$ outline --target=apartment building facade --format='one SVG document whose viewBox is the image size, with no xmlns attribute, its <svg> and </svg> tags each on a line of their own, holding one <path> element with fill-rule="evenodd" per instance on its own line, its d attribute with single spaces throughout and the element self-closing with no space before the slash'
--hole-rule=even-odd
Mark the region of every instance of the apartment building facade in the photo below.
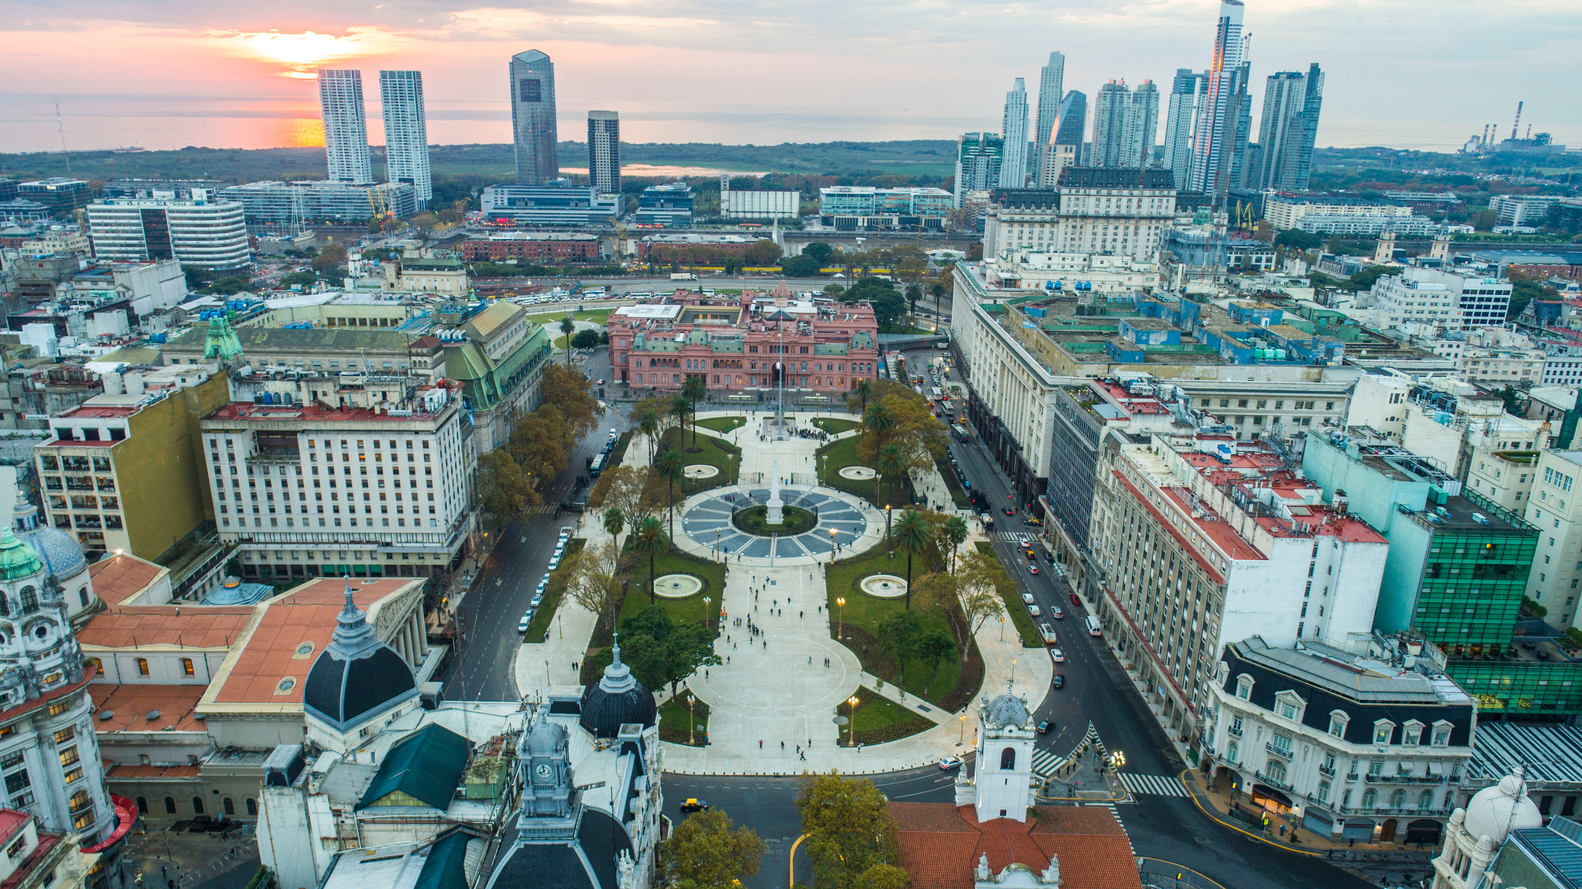
<svg viewBox="0 0 1582 889">
<path fill-rule="evenodd" d="M 145 199 L 133 198 L 111 199 L 90 204 L 86 211 L 90 236 L 96 258 L 111 261 L 145 261 L 176 260 L 185 266 L 222 270 L 242 268 L 251 261 L 250 245 L 244 219 L 244 208 L 240 203 L 227 200 L 211 200 L 201 191 L 191 200 L 175 200 L 174 196 Z"/>
<path fill-rule="evenodd" d="M 1123 254 L 1139 261 L 1155 261 L 1165 233 L 1175 215 L 1176 191 L 1170 171 L 1154 168 L 1146 170 L 1071 166 L 1062 170 L 1054 190 L 1028 189 L 995 191 L 984 219 L 984 256 L 992 258 L 1008 251 Z"/>
</svg>

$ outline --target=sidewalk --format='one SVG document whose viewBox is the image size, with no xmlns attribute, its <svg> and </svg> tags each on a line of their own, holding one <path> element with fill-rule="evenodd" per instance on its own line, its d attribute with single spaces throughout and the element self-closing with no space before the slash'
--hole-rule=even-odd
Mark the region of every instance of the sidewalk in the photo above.
<svg viewBox="0 0 1582 889">
<path fill-rule="evenodd" d="M 1331 857 L 1331 853 L 1396 853 L 1415 857 L 1421 853 L 1395 843 L 1338 842 L 1303 827 L 1287 814 L 1278 814 L 1253 805 L 1248 798 L 1231 790 L 1223 779 L 1213 788 L 1198 770 L 1188 769 L 1182 773 L 1181 778 L 1199 809 L 1207 816 L 1224 826 L 1255 840 L 1299 854 L 1312 856 Z"/>
</svg>

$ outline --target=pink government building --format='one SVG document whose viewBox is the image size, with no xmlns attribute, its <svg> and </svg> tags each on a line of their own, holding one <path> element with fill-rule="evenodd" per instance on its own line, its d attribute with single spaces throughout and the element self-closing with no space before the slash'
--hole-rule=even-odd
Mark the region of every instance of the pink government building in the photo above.
<svg viewBox="0 0 1582 889">
<path fill-rule="evenodd" d="M 610 362 L 614 379 L 637 389 L 679 391 L 688 376 L 702 375 L 709 390 L 744 394 L 776 388 L 783 360 L 784 387 L 826 393 L 847 393 L 859 379 L 876 379 L 879 359 L 876 321 L 872 308 L 865 302 L 845 304 L 820 296 L 795 296 L 782 284 L 772 293 L 744 292 L 741 296 L 705 294 L 678 290 L 668 298 L 616 309 L 608 320 Z"/>
</svg>

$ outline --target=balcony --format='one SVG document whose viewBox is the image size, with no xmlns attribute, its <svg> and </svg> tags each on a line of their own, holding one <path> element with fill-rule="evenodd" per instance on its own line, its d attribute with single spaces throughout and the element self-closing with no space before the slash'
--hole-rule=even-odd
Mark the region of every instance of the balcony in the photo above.
<svg viewBox="0 0 1582 889">
<path fill-rule="evenodd" d="M 1385 806 L 1361 807 L 1343 807 L 1337 812 L 1347 815 L 1406 816 L 1443 818 L 1449 816 L 1452 810 L 1448 807 L 1440 808 L 1429 808 L 1425 809 L 1414 806 L 1403 805 L 1399 807 Z"/>
<path fill-rule="evenodd" d="M 1271 741 L 1266 744 L 1266 752 L 1280 756 L 1286 759 L 1291 759 L 1293 756 L 1292 750 L 1287 747 L 1278 747 Z"/>
<path fill-rule="evenodd" d="M 1335 775 L 1336 769 L 1332 766 L 1321 765 L 1318 768 L 1319 772 L 1325 776 L 1332 777 Z"/>
<path fill-rule="evenodd" d="M 1440 775 L 1374 775 L 1370 774 L 1367 780 L 1371 783 L 1416 784 L 1437 784 L 1444 783 L 1445 777 Z"/>
<path fill-rule="evenodd" d="M 1272 778 L 1259 771 L 1256 778 L 1259 782 L 1281 790 L 1289 792 L 1293 790 L 1292 785 L 1284 781 Z"/>
<path fill-rule="evenodd" d="M 1240 726 L 1232 725 L 1227 728 L 1227 732 L 1230 736 L 1239 738 L 1243 736 L 1243 730 Z"/>
</svg>

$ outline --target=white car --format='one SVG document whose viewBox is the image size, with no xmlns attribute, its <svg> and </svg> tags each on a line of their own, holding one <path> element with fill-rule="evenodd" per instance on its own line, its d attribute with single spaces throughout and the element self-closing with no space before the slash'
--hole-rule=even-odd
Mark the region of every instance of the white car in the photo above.
<svg viewBox="0 0 1582 889">
<path fill-rule="evenodd" d="M 552 557 L 548 564 L 548 569 L 552 571 L 558 568 L 560 563 L 560 556 L 558 553 Z"/>
<path fill-rule="evenodd" d="M 1031 545 L 1030 538 L 1026 536 L 1019 537 L 1019 544 L 1022 549 L 1028 549 Z"/>
<path fill-rule="evenodd" d="M 1053 644 L 1057 642 L 1057 638 L 1055 632 L 1049 623 L 1045 622 L 1039 624 L 1039 631 L 1045 644 Z"/>
<path fill-rule="evenodd" d="M 1041 617 L 1042 613 L 1038 605 L 1028 605 L 1028 611 L 1033 618 Z"/>
<path fill-rule="evenodd" d="M 1059 647 L 1049 649 L 1052 661 L 1056 663 L 1061 663 L 1065 662 L 1065 657 L 1063 652 Z"/>
<path fill-rule="evenodd" d="M 949 771 L 961 768 L 963 764 L 963 760 L 959 757 L 953 756 L 948 756 L 938 760 L 938 765 L 941 770 Z"/>
<path fill-rule="evenodd" d="M 1031 605 L 1035 604 L 1034 598 L 1031 594 L 1023 593 L 1021 597 L 1025 604 Z"/>
<path fill-rule="evenodd" d="M 519 623 L 518 628 L 519 633 L 526 633 L 533 618 L 533 611 L 530 609 L 524 613 Z"/>
</svg>

